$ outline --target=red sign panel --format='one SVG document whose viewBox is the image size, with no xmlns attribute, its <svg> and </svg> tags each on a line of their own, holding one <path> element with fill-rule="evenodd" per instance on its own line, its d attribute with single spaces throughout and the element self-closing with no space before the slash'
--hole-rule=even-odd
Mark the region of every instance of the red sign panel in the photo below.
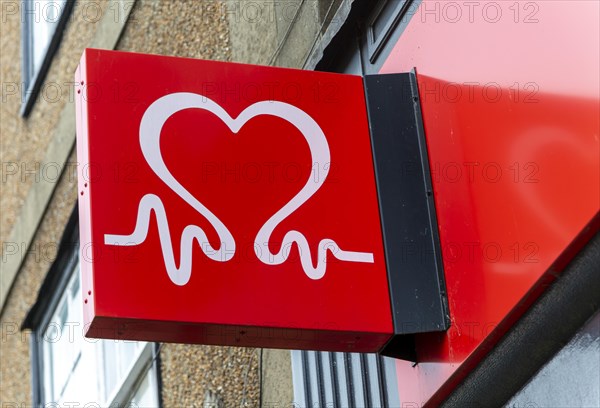
<svg viewBox="0 0 600 408">
<path fill-rule="evenodd" d="M 598 31 L 599 2 L 541 2 L 533 3 L 493 2 L 478 4 L 448 2 L 448 11 L 458 5 L 459 17 L 444 17 L 446 4 L 432 0 L 419 3 L 379 74 L 391 74 L 416 67 L 435 198 L 452 326 L 444 335 L 417 335 L 418 365 L 397 361 L 399 391 L 406 406 L 438 406 L 495 345 L 598 229 L 600 201 L 599 76 L 600 49 Z"/>
<path fill-rule="evenodd" d="M 79 197 L 82 278 L 87 336 L 177 342 L 373 352 L 380 350 L 392 334 L 392 322 L 373 165 L 362 78 L 354 76 L 88 49 L 77 71 L 77 147 L 80 166 Z"/>
</svg>

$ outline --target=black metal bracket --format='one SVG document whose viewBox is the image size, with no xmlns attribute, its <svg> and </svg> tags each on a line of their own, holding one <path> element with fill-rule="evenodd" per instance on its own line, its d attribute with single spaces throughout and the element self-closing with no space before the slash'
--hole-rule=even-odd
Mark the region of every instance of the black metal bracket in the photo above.
<svg viewBox="0 0 600 408">
<path fill-rule="evenodd" d="M 393 320 L 394 335 L 380 353 L 388 356 L 417 362 L 414 334 L 442 331 L 449 329 L 450 321 L 436 215 L 425 136 L 415 71 L 409 73 L 374 75 L 364 76 L 364 83 L 377 185 Z"/>
</svg>

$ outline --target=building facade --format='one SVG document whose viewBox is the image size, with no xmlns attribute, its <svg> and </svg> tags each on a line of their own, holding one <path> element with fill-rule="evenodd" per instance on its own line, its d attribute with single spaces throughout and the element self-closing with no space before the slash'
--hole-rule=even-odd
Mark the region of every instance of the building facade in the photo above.
<svg viewBox="0 0 600 408">
<path fill-rule="evenodd" d="M 32 406 L 277 407 L 557 406 L 600 406 L 600 334 L 598 291 L 600 181 L 599 176 L 600 31 L 598 2 L 578 1 L 463 2 L 400 0 L 209 0 L 179 1 L 130 0 L 4 0 L 0 2 L 1 147 L 0 240 L 2 247 L 0 286 L 0 403 L 3 408 Z M 368 354 L 278 350 L 84 339 L 81 324 L 81 294 L 77 263 L 82 249 L 78 240 L 76 128 L 74 74 L 85 47 L 355 74 L 360 76 L 415 71 L 417 75 L 452 326 L 446 333 L 414 335 L 415 363 Z M 241 98 L 245 90 L 225 85 L 215 91 L 223 98 Z M 417 247 L 393 248 L 411 260 L 425 255 Z M 132 169 L 115 166 L 110 177 L 128 178 Z M 136 89 L 113 89 L 115 98 L 128 98 Z"/>
</svg>

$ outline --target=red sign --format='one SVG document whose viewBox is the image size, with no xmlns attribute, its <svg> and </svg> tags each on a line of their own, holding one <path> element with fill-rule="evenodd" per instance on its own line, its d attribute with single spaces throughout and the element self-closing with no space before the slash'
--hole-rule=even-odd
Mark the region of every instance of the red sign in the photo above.
<svg viewBox="0 0 600 408">
<path fill-rule="evenodd" d="M 372 352 L 380 350 L 393 333 L 392 322 L 373 163 L 362 78 L 356 76 L 87 49 L 77 71 L 77 146 L 80 165 L 79 197 L 82 278 L 87 336 L 176 342 Z"/>
<path fill-rule="evenodd" d="M 598 70 L 600 55 L 599 36 L 586 34 L 598 31 L 599 4 L 595 2 L 538 2 L 539 9 L 534 24 L 525 24 L 522 13 L 518 22 L 513 11 L 524 11 L 526 3 L 498 2 L 490 4 L 499 11 L 497 21 L 492 21 L 475 6 L 477 16 L 469 15 L 467 2 L 463 3 L 463 15 L 456 20 L 438 18 L 445 7 L 444 3 L 431 0 L 420 3 L 381 70 L 381 75 L 417 68 L 424 121 L 452 324 L 445 334 L 419 335 L 417 340 L 418 366 L 402 361 L 397 362 L 399 392 L 407 406 L 439 406 L 506 333 L 598 229 L 600 201 L 599 81 Z"/>
</svg>

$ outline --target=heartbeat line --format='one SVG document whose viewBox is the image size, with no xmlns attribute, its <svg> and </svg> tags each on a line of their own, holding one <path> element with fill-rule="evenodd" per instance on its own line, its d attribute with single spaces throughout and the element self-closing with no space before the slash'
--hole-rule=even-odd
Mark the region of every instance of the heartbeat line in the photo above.
<svg viewBox="0 0 600 408">
<path fill-rule="evenodd" d="M 145 241 L 148 235 L 151 212 L 154 212 L 157 222 L 161 248 L 167 272 L 172 282 L 180 286 L 187 284 L 191 276 L 192 264 L 192 244 L 195 239 L 208 257 L 215 261 L 225 262 L 231 259 L 235 251 L 235 241 L 232 239 L 222 243 L 219 249 L 214 249 L 210 244 L 204 231 L 198 225 L 187 225 L 183 230 L 180 243 L 180 267 L 176 265 L 167 216 L 164 206 L 160 198 L 153 194 L 147 194 L 140 200 L 135 228 L 131 235 L 105 235 L 105 244 L 110 245 L 132 246 L 139 245 Z"/>
<path fill-rule="evenodd" d="M 225 225 L 172 175 L 164 162 L 160 148 L 160 136 L 163 125 L 172 115 L 184 109 L 194 108 L 207 110 L 220 118 L 235 135 L 251 119 L 260 115 L 268 115 L 282 118 L 297 128 L 305 138 L 310 148 L 312 163 L 330 164 L 330 152 L 325 135 L 316 122 L 307 113 L 292 105 L 277 101 L 264 101 L 255 103 L 244 110 L 237 118 L 233 118 L 219 105 L 205 96 L 191 93 L 174 93 L 157 99 L 145 112 L 140 125 L 140 145 L 145 159 L 156 175 L 180 197 L 208 220 L 215 229 L 220 239 L 220 248 L 216 249 L 211 246 L 204 231 L 196 225 L 188 225 L 183 230 L 180 247 L 180 266 L 176 266 L 166 211 L 160 198 L 153 194 L 146 194 L 139 203 L 137 218 L 133 233 L 126 235 L 105 234 L 105 244 L 130 246 L 142 244 L 147 237 L 151 213 L 156 216 L 162 253 L 168 275 L 173 283 L 181 286 L 187 284 L 191 276 L 192 260 L 192 244 L 196 240 L 204 253 L 212 260 L 222 262 L 230 261 L 235 252 L 235 239 Z M 311 182 L 310 176 L 302 189 L 261 227 L 255 239 L 255 253 L 261 262 L 270 265 L 279 265 L 288 259 L 290 251 L 284 251 L 295 243 L 299 251 L 302 268 L 308 277 L 315 280 L 321 279 L 326 273 L 328 251 L 340 261 L 374 263 L 373 253 L 342 250 L 332 238 L 319 241 L 316 267 L 312 263 L 310 247 L 304 235 L 294 229 L 286 233 L 280 251 L 273 255 L 267 245 L 267 251 L 260 251 L 260 243 L 268 243 L 275 228 L 308 200 L 325 182 L 330 166 L 323 166 L 325 172 L 318 182 Z"/>
</svg>

